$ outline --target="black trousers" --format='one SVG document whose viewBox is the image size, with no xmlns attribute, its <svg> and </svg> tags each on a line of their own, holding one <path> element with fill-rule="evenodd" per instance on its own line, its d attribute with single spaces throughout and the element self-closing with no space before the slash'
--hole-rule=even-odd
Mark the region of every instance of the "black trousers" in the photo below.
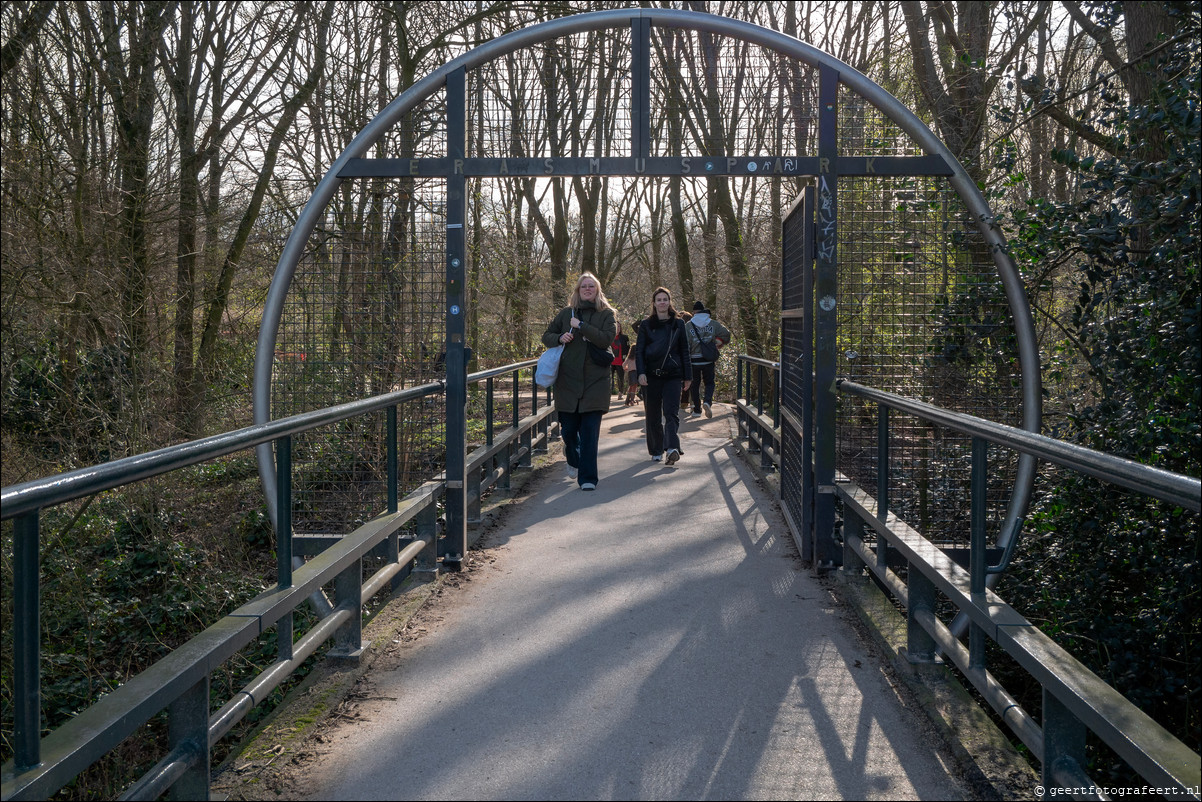
<svg viewBox="0 0 1202 802">
<path fill-rule="evenodd" d="M 662 378 L 648 375 L 648 383 L 644 389 L 644 400 L 646 431 L 646 440 L 649 454 L 654 457 L 672 449 L 680 450 L 679 427 L 679 404 L 682 392 L 683 380 L 679 378 Z"/>
</svg>

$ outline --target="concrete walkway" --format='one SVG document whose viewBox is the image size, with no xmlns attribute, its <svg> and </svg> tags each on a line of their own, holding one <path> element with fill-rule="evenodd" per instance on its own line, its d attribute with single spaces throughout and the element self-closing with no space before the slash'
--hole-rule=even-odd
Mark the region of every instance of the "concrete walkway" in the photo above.
<svg viewBox="0 0 1202 802">
<path fill-rule="evenodd" d="M 603 423 L 598 491 L 584 493 L 565 474 L 562 460 L 543 472 L 523 503 L 511 506 L 498 529 L 483 536 L 472 569 L 426 613 L 421 636 L 402 643 L 370 671 L 353 716 L 324 733 L 292 790 L 308 799 L 968 799 L 969 795 L 922 717 L 904 706 L 872 648 L 860 641 L 847 613 L 826 586 L 803 567 L 774 503 L 735 450 L 731 409 L 718 404 L 714 419 L 684 422 L 684 458 L 673 468 L 649 461 L 637 410 L 616 406 Z"/>
</svg>

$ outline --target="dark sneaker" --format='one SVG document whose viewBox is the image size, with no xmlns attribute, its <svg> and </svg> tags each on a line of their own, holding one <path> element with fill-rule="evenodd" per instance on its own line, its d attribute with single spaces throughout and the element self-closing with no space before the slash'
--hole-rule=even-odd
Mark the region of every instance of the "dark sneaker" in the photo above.
<svg viewBox="0 0 1202 802">
<path fill-rule="evenodd" d="M 680 456 L 679 452 L 675 449 L 670 449 L 667 453 L 665 461 L 666 465 L 673 465 L 679 460 Z"/>
</svg>

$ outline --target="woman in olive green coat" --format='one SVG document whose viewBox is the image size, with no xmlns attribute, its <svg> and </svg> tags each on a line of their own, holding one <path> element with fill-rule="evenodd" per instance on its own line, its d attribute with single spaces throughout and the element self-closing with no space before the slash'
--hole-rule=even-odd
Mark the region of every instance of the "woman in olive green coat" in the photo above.
<svg viewBox="0 0 1202 802">
<path fill-rule="evenodd" d="M 599 281 L 590 273 L 584 273 L 578 279 L 568 307 L 562 310 L 548 326 L 542 337 L 545 347 L 564 346 L 555 383 L 555 405 L 564 443 L 569 477 L 577 480 L 582 490 L 595 490 L 598 480 L 597 456 L 601 417 L 610 407 L 610 358 L 604 364 L 589 357 L 588 342 L 605 352 L 616 336 L 616 316 L 604 295 Z"/>
</svg>

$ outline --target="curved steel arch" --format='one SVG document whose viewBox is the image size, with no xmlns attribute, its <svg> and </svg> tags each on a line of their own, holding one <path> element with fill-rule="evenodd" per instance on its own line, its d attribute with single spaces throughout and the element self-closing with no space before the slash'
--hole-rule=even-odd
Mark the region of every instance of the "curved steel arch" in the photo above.
<svg viewBox="0 0 1202 802">
<path fill-rule="evenodd" d="M 833 69 L 841 82 L 876 107 L 929 154 L 941 156 L 952 169 L 949 181 L 974 218 L 984 241 L 988 244 L 1005 291 L 1017 335 L 1023 404 L 1021 427 L 1032 432 L 1040 432 L 1042 400 L 1039 356 L 1033 321 L 1023 284 L 986 200 L 958 160 L 917 115 L 875 82 L 835 57 L 797 39 L 759 25 L 705 13 L 670 9 L 618 9 L 580 14 L 534 25 L 488 42 L 444 64 L 402 93 L 365 126 L 333 163 L 306 204 L 286 242 L 266 298 L 257 346 L 252 386 L 253 422 L 262 424 L 270 419 L 270 386 L 275 347 L 287 294 L 307 240 L 343 180 L 339 175 L 351 160 L 362 156 L 404 116 L 446 84 L 449 75 L 460 69 L 471 69 L 521 49 L 567 35 L 632 25 L 637 20 L 648 20 L 652 26 L 702 31 L 748 41 L 815 67 Z M 1031 498 L 1037 460 L 1027 455 L 1020 456 L 1014 489 L 997 544 L 1007 549 L 1015 539 Z M 270 444 L 257 448 L 259 470 L 273 524 L 277 519 L 275 471 Z"/>
</svg>

